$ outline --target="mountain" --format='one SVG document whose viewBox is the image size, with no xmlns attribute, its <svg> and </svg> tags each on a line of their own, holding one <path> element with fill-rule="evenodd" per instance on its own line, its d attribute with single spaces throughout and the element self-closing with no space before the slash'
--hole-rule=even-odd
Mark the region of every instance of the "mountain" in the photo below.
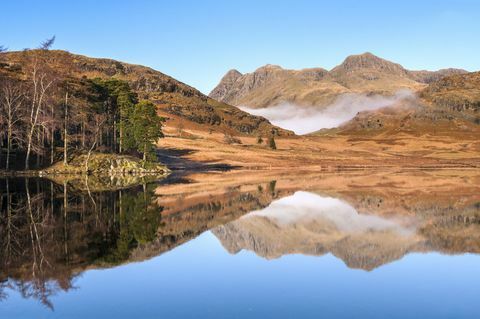
<svg viewBox="0 0 480 319">
<path fill-rule="evenodd" d="M 390 95 L 401 89 L 420 90 L 428 84 L 447 75 L 467 73 L 459 69 L 448 69 L 436 71 L 410 71 L 397 64 L 378 57 L 370 53 L 348 56 L 342 63 L 329 71 L 321 68 L 316 68 L 297 70 L 287 70 L 275 65 L 267 65 L 259 68 L 252 73 L 241 74 L 238 70 L 230 70 L 208 96 L 214 99 L 237 106 L 246 106 L 256 108 L 261 108 L 280 104 L 285 102 L 308 106 L 323 107 L 331 103 L 339 96 L 346 93 L 357 93 Z"/>
<path fill-rule="evenodd" d="M 478 138 L 480 131 L 480 72 L 449 75 L 438 81 L 433 82 L 418 92 L 418 99 L 400 101 L 392 107 L 372 111 L 360 112 L 350 121 L 333 130 L 337 133 L 348 135 L 381 135 L 390 136 L 395 134 L 404 133 L 420 136 L 424 134 L 439 135 L 448 135 L 461 140 L 474 139 Z M 329 130 L 321 130 L 320 135 L 325 133 Z"/>
<path fill-rule="evenodd" d="M 158 111 L 168 119 L 175 121 L 180 121 L 186 125 L 195 125 L 205 130 L 217 130 L 234 134 L 255 134 L 275 131 L 280 135 L 288 135 L 292 133 L 271 125 L 265 118 L 254 116 L 242 111 L 235 107 L 215 100 L 206 96 L 196 89 L 160 72 L 145 66 L 130 64 L 109 59 L 93 58 L 58 50 L 26 50 L 28 51 L 2 53 L 0 57 L 0 76 L 13 77 L 21 79 L 25 77 L 25 64 L 36 55 L 40 54 L 50 69 L 63 78 L 68 77 L 77 80 L 97 78 L 112 78 L 127 81 L 132 89 L 137 93 L 140 99 L 147 99 L 155 103 L 158 107 Z"/>
<path fill-rule="evenodd" d="M 457 74 L 445 77 L 438 81 L 434 82 L 422 91 L 420 93 L 420 97 L 429 103 L 445 109 L 450 109 L 460 111 L 464 111 L 477 114 L 480 110 L 480 72 L 471 72 L 473 73 Z"/>
</svg>

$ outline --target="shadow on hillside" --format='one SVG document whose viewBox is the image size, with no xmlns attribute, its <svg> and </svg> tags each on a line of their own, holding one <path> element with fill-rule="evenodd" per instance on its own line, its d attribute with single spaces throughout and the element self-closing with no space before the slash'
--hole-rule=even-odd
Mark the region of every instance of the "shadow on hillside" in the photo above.
<svg viewBox="0 0 480 319">
<path fill-rule="evenodd" d="M 219 172 L 232 170 L 240 167 L 227 164 L 220 163 L 216 163 L 200 162 L 191 160 L 185 157 L 195 152 L 194 150 L 186 149 L 163 148 L 161 149 L 157 149 L 157 156 L 160 162 L 166 165 L 172 171 L 174 176 L 183 176 L 184 173 L 199 172 L 219 171 Z"/>
</svg>

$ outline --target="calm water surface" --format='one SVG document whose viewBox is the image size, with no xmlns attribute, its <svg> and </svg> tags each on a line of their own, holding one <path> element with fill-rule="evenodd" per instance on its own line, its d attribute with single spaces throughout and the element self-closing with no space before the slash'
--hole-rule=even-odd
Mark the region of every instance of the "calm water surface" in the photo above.
<svg viewBox="0 0 480 319">
<path fill-rule="evenodd" d="M 197 180 L 175 184 L 150 183 L 127 189 L 98 192 L 82 183 L 58 184 L 42 179 L 1 179 L 1 213 L 0 318 L 320 318 L 479 318 L 480 312 L 477 303 L 480 292 L 480 201 L 478 178 L 469 174 L 441 176 L 360 176 L 264 177 L 203 183 Z"/>
</svg>

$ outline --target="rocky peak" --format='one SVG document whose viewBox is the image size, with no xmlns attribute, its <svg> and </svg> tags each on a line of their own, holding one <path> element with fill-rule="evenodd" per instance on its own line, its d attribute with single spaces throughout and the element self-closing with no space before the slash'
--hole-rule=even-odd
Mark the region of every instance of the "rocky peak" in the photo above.
<svg viewBox="0 0 480 319">
<path fill-rule="evenodd" d="M 263 66 L 258 68 L 255 72 L 278 70 L 283 70 L 283 68 L 281 66 L 272 64 L 267 64 Z"/>
<path fill-rule="evenodd" d="M 228 71 L 221 80 L 223 82 L 228 82 L 226 83 L 234 82 L 240 77 L 242 76 L 242 73 L 235 69 L 232 69 Z"/>
<path fill-rule="evenodd" d="M 429 71 L 425 70 L 417 71 L 409 71 L 410 74 L 413 79 L 419 82 L 429 84 L 438 81 L 447 76 L 458 74 L 463 74 L 468 73 L 466 70 L 453 68 L 450 68 L 446 69 L 441 69 L 437 71 Z"/>
<path fill-rule="evenodd" d="M 242 77 L 242 73 L 235 69 L 231 69 L 223 76 L 219 84 L 210 92 L 209 97 L 215 99 L 219 101 L 223 101 L 226 100 L 227 96 L 231 90 L 237 80 L 241 77 Z"/>
<path fill-rule="evenodd" d="M 267 64 L 257 69 L 253 72 L 242 75 L 241 73 L 236 70 L 231 70 L 226 73 L 217 86 L 210 92 L 209 97 L 220 101 L 230 103 L 234 102 L 235 98 L 238 98 L 257 88 L 262 86 L 276 78 L 281 76 L 288 71 L 277 65 Z"/>
<path fill-rule="evenodd" d="M 367 52 L 362 54 L 348 56 L 343 62 L 343 63 L 336 67 L 331 71 L 334 73 L 341 72 L 345 72 L 349 73 L 357 70 L 368 69 L 372 69 L 384 72 L 396 74 L 401 75 L 405 75 L 408 73 L 406 71 L 400 64 L 394 63 L 376 56 L 371 53 Z"/>
</svg>

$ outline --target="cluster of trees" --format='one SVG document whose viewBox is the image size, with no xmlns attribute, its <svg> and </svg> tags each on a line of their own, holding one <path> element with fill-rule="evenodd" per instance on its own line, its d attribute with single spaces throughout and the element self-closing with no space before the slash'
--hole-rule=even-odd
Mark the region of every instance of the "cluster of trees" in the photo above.
<svg viewBox="0 0 480 319">
<path fill-rule="evenodd" d="M 267 144 L 270 149 L 275 150 L 277 149 L 275 139 L 273 133 L 272 135 L 268 137 Z M 260 134 L 257 138 L 257 144 L 262 144 L 264 141 L 261 135 Z"/>
<path fill-rule="evenodd" d="M 115 79 L 77 79 L 72 74 L 73 63 L 71 55 L 66 52 L 60 65 L 70 65 L 72 68 L 60 70 L 51 66 L 48 59 L 48 50 L 53 43 L 53 38 L 42 43 L 41 49 L 28 51 L 22 55 L 21 72 L 3 72 L 2 68 L 8 64 L 7 53 L 0 53 L 0 163 L 6 170 L 23 168 L 28 169 L 33 165 L 37 167 L 50 164 L 63 158 L 65 165 L 73 150 L 90 153 L 94 151 L 130 154 L 135 155 L 142 154 L 145 162 L 154 156 L 154 144 L 163 135 L 161 129 L 163 119 L 157 115 L 155 105 L 147 101 L 138 101 L 137 95 L 131 90 L 127 82 Z M 18 162 L 23 162 L 22 168 Z"/>
</svg>

